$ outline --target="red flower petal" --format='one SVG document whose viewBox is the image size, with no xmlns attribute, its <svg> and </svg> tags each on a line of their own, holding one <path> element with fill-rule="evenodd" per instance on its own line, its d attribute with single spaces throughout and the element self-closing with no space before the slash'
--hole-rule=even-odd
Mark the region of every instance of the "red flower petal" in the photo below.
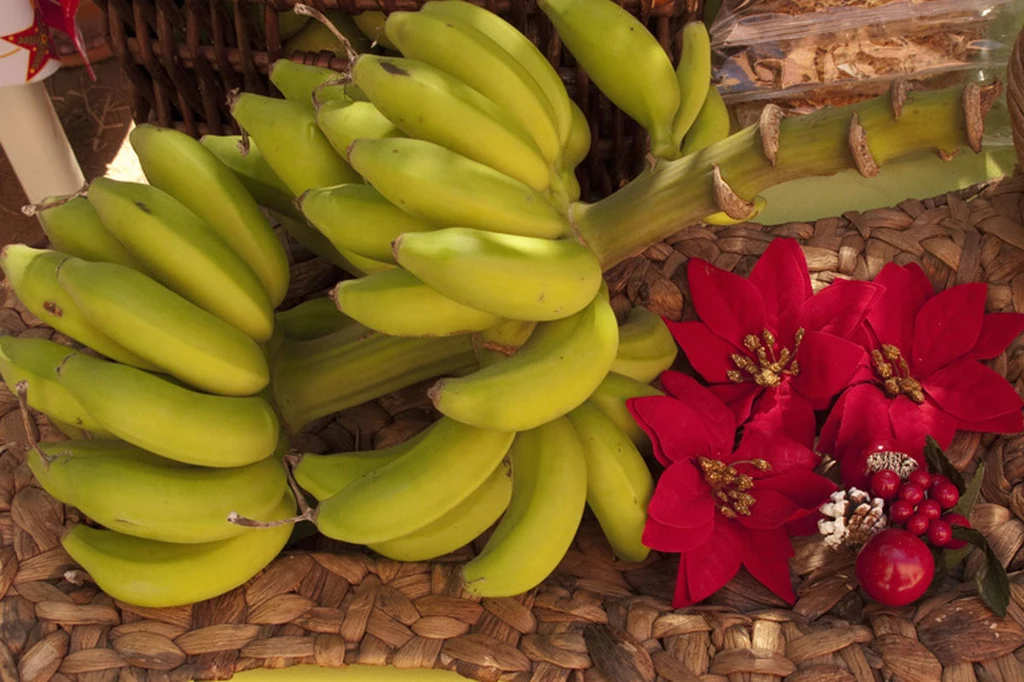
<svg viewBox="0 0 1024 682">
<path fill-rule="evenodd" d="M 960 359 L 946 366 L 923 381 L 922 385 L 927 395 L 945 411 L 959 419 L 976 422 L 987 420 L 1014 411 L 1019 411 L 1024 403 L 1012 385 L 995 371 L 975 360 Z"/>
<path fill-rule="evenodd" d="M 952 287 L 929 299 L 916 315 L 911 365 L 916 379 L 921 380 L 973 349 L 978 340 L 982 327 L 987 288 L 985 283 L 970 283 Z M 901 348 L 905 353 L 908 348 Z"/>
<path fill-rule="evenodd" d="M 804 302 L 800 312 L 800 323 L 805 329 L 824 332 L 843 338 L 849 338 L 856 328 L 860 327 L 871 309 L 881 297 L 885 289 L 876 283 L 837 279 L 811 298 Z"/>
<path fill-rule="evenodd" d="M 737 531 L 730 522 L 717 514 L 713 535 L 705 545 L 684 554 L 686 565 L 686 576 L 689 596 L 694 603 L 704 600 L 729 582 L 739 570 L 742 558 L 742 549 Z"/>
<path fill-rule="evenodd" d="M 794 239 L 785 238 L 773 240 L 754 266 L 748 279 L 760 292 L 764 301 L 766 326 L 774 330 L 781 343 L 788 344 L 792 338 L 799 322 L 799 312 L 802 304 L 813 295 L 805 254 Z"/>
<path fill-rule="evenodd" d="M 693 410 L 704 426 L 703 432 L 713 454 L 726 453 L 732 451 L 737 423 L 733 414 L 726 405 L 722 404 L 709 389 L 703 386 L 693 378 L 683 373 L 668 371 L 662 374 L 660 378 L 663 389 L 669 394 L 682 402 Z"/>
<path fill-rule="evenodd" d="M 803 397 L 794 391 L 788 382 L 776 389 L 763 392 L 756 404 L 752 423 L 747 428 L 770 428 L 782 431 L 795 441 L 809 448 L 813 447 L 816 430 L 816 418 L 811 404 Z"/>
<path fill-rule="evenodd" d="M 683 351 L 692 366 L 707 382 L 722 383 L 729 381 L 726 373 L 736 368 L 729 358 L 736 353 L 745 353 L 728 341 L 716 335 L 702 322 L 674 322 L 668 321 L 667 325 L 677 343 Z"/>
<path fill-rule="evenodd" d="M 834 396 L 846 387 L 851 377 L 864 360 L 865 352 L 863 348 L 854 343 L 826 333 L 811 331 L 807 331 L 797 355 L 800 373 L 791 379 L 793 390 L 804 396 L 815 409 L 823 409 L 827 407 Z"/>
<path fill-rule="evenodd" d="M 829 496 L 836 490 L 835 484 L 827 478 L 811 471 L 792 471 L 784 475 L 757 480 L 754 487 L 759 492 L 763 490 L 774 490 L 783 494 L 803 512 L 810 511 L 815 511 L 828 500 Z"/>
<path fill-rule="evenodd" d="M 687 578 L 685 554 L 680 554 L 675 587 L 672 604 L 674 608 L 681 608 L 692 605 L 696 603 L 690 598 Z"/>
<path fill-rule="evenodd" d="M 742 563 L 751 575 L 775 594 L 790 604 L 794 603 L 795 599 L 790 572 L 789 558 L 795 553 L 784 529 L 777 529 L 768 531 L 748 531 L 744 533 Z"/>
<path fill-rule="evenodd" d="M 706 323 L 712 332 L 738 347 L 742 347 L 742 339 L 749 334 L 758 334 L 765 328 L 764 301 L 756 287 L 744 278 L 716 267 L 700 259 L 691 259 L 688 264 L 688 281 L 694 307 L 701 320 Z"/>
<path fill-rule="evenodd" d="M 667 466 L 674 461 L 688 459 L 694 456 L 710 456 L 712 453 L 702 417 L 697 410 L 687 404 L 668 396 L 644 396 L 630 399 L 626 401 L 627 408 L 637 423 L 651 439 L 654 453 L 659 462 Z"/>
<path fill-rule="evenodd" d="M 924 304 L 928 297 L 921 288 L 916 276 L 911 270 L 889 263 L 881 271 L 874 282 L 885 287 L 885 293 L 868 314 L 867 321 L 881 343 L 892 344 L 904 350 L 910 349 L 912 345 L 914 322 L 917 313 Z"/>
<path fill-rule="evenodd" d="M 916 263 L 909 263 L 903 267 L 905 271 L 910 277 L 908 282 L 915 292 L 925 300 L 929 299 L 936 294 L 933 285 L 921 266 Z"/>
<path fill-rule="evenodd" d="M 984 315 L 981 331 L 977 342 L 972 350 L 964 356 L 969 359 L 986 360 L 995 357 L 1004 351 L 1024 330 L 1024 314 L 1012 313 L 995 313 Z"/>
<path fill-rule="evenodd" d="M 942 448 L 948 448 L 956 432 L 956 418 L 945 412 L 934 403 L 928 400 L 920 405 L 915 403 L 905 396 L 901 395 L 890 403 L 889 412 L 893 434 L 912 451 L 923 450 L 927 436 L 932 436 Z"/>
<path fill-rule="evenodd" d="M 772 467 L 766 472 L 759 471 L 750 465 L 737 465 L 743 472 L 752 476 L 756 479 L 779 476 L 794 471 L 806 471 L 815 468 L 820 462 L 819 456 L 802 444 L 790 438 L 781 431 L 771 425 L 760 422 L 752 422 L 745 428 L 739 445 L 736 451 L 723 460 L 732 463 L 749 461 L 755 459 L 765 459 Z"/>
<path fill-rule="evenodd" d="M 977 422 L 972 422 L 961 420 L 957 420 L 957 428 L 961 430 L 987 433 L 1010 434 L 1015 434 L 1024 431 L 1024 415 L 1018 410 L 988 420 Z"/>
<path fill-rule="evenodd" d="M 764 395 L 765 391 L 751 381 L 745 381 L 741 383 L 722 383 L 709 385 L 708 390 L 723 404 L 731 411 L 737 424 L 741 424 L 749 419 L 753 410 L 753 404 L 758 397 Z"/>
<path fill-rule="evenodd" d="M 838 460 L 862 451 L 876 441 L 894 438 L 889 416 L 890 399 L 874 384 L 865 383 L 852 387 L 843 393 L 831 411 L 819 435 L 818 450 L 830 454 Z"/>
<path fill-rule="evenodd" d="M 648 516 L 667 526 L 684 529 L 694 529 L 712 522 L 715 512 L 715 505 L 710 488 L 694 462 L 690 461 L 680 461 L 671 465 L 661 474 L 648 506 Z"/>
<path fill-rule="evenodd" d="M 643 532 L 642 539 L 643 544 L 649 548 L 664 552 L 685 552 L 696 548 L 705 543 L 712 534 L 714 527 L 714 523 L 710 522 L 694 528 L 679 528 L 668 525 L 648 516 Z"/>
<path fill-rule="evenodd" d="M 739 515 L 735 521 L 746 528 L 758 530 L 778 529 L 791 519 L 801 509 L 785 495 L 780 492 L 769 489 L 761 489 L 755 486 L 750 492 L 755 495 L 756 502 L 750 507 L 751 515 Z"/>
</svg>

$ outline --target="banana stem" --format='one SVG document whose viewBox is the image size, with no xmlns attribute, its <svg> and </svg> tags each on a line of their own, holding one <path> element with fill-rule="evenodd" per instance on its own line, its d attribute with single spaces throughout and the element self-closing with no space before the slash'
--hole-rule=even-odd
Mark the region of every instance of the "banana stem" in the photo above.
<svg viewBox="0 0 1024 682">
<path fill-rule="evenodd" d="M 314 420 L 436 376 L 465 372 L 477 367 L 471 334 L 439 338 L 411 338 L 393 337 L 367 331 L 358 334 L 347 328 L 330 335 L 310 341 L 285 340 L 275 360 L 272 381 L 276 406 L 288 432 L 297 433 Z"/>
<path fill-rule="evenodd" d="M 659 162 L 618 192 L 594 204 L 573 204 L 570 216 L 580 241 L 592 248 L 606 270 L 711 214 L 723 211 L 733 218 L 742 219 L 753 214 L 752 200 L 767 187 L 804 177 L 830 175 L 848 168 L 856 168 L 865 176 L 875 175 L 883 162 L 933 149 L 946 159 L 966 144 L 979 152 L 984 116 L 999 93 L 999 84 L 981 87 L 976 84 L 940 91 L 907 93 L 905 84 L 897 81 L 888 95 L 850 106 L 826 109 L 804 116 L 783 119 L 778 107 L 767 106 L 759 123 L 685 158 Z"/>
</svg>

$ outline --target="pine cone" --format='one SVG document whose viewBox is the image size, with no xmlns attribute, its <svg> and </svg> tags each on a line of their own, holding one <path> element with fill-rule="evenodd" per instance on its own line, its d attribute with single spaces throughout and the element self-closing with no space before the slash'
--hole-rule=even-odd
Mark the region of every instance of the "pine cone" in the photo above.
<svg viewBox="0 0 1024 682">
<path fill-rule="evenodd" d="M 863 544 L 872 536 L 887 526 L 887 518 L 885 514 L 884 501 L 880 498 L 873 498 L 866 492 L 853 487 L 848 490 L 841 490 L 832 494 L 829 502 L 821 506 L 820 510 L 827 518 L 819 520 L 818 525 L 819 532 L 824 536 L 825 543 L 832 548 L 848 547 L 854 548 Z"/>
</svg>

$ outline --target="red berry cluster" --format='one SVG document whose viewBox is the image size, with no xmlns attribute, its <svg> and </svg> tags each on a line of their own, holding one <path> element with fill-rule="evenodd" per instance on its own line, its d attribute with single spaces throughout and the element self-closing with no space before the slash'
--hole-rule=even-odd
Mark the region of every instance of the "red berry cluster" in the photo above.
<svg viewBox="0 0 1024 682">
<path fill-rule="evenodd" d="M 892 468 L 875 472 L 870 481 L 870 490 L 873 495 L 886 501 L 889 505 L 889 517 L 892 526 L 901 526 L 916 536 L 926 536 L 929 543 L 934 547 L 956 549 L 963 547 L 966 543 L 952 538 L 952 526 L 971 527 L 969 522 L 963 515 L 947 512 L 959 502 L 959 491 L 949 478 L 941 474 L 931 474 L 920 468 L 911 473 L 905 481 Z"/>
</svg>

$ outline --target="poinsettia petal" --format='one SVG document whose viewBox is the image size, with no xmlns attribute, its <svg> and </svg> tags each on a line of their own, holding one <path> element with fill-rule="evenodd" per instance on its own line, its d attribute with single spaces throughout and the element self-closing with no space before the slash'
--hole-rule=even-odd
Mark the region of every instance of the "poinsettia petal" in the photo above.
<svg viewBox="0 0 1024 682">
<path fill-rule="evenodd" d="M 756 479 L 779 476 L 792 471 L 811 470 L 819 464 L 819 456 L 806 446 L 788 436 L 776 427 L 760 422 L 752 422 L 745 427 L 739 446 L 725 461 L 729 463 L 746 462 L 756 459 L 765 459 L 771 467 L 767 472 L 758 471 L 748 464 L 735 464 L 743 473 L 751 475 Z"/>
<path fill-rule="evenodd" d="M 815 409 L 824 409 L 831 402 L 832 398 L 847 386 L 850 379 L 865 358 L 865 352 L 863 348 L 854 343 L 823 332 L 807 331 L 797 354 L 799 373 L 790 380 L 794 390 L 804 396 Z"/>
<path fill-rule="evenodd" d="M 663 552 L 684 552 L 689 551 L 705 543 L 712 534 L 714 527 L 714 523 L 710 522 L 694 528 L 678 528 L 661 522 L 648 515 L 642 535 L 642 541 L 644 545 L 652 549 Z"/>
<path fill-rule="evenodd" d="M 801 305 L 813 295 L 805 255 L 796 240 L 790 238 L 774 239 L 755 264 L 748 279 L 760 292 L 764 301 L 766 326 L 775 330 L 780 343 L 789 344 L 798 325 Z"/>
<path fill-rule="evenodd" d="M 764 301 L 756 287 L 744 278 L 716 267 L 701 259 L 691 259 L 688 264 L 688 281 L 694 308 L 701 320 L 706 323 L 712 332 L 738 347 L 742 347 L 742 339 L 749 334 L 758 334 L 765 328 Z"/>
<path fill-rule="evenodd" d="M 925 300 L 929 299 L 935 295 L 935 290 L 929 278 L 921 266 L 916 263 L 909 263 L 903 267 L 905 271 L 909 276 L 909 284 L 917 294 Z"/>
<path fill-rule="evenodd" d="M 750 492 L 755 498 L 755 503 L 751 506 L 749 515 L 738 515 L 736 521 L 746 528 L 761 530 L 775 529 L 781 527 L 795 515 L 801 509 L 783 493 L 769 489 L 761 489 L 756 486 Z"/>
<path fill-rule="evenodd" d="M 690 598 L 687 578 L 685 554 L 680 555 L 672 604 L 674 608 L 681 608 L 693 605 L 695 602 Z"/>
<path fill-rule="evenodd" d="M 693 410 L 704 426 L 704 434 L 712 453 L 725 453 L 732 450 L 737 422 L 729 408 L 716 398 L 714 394 L 692 377 L 679 372 L 668 371 L 663 373 L 660 378 L 663 389 Z"/>
<path fill-rule="evenodd" d="M 669 466 L 660 476 L 648 506 L 648 516 L 667 526 L 684 529 L 693 529 L 712 522 L 715 511 L 715 505 L 711 490 L 693 461 L 680 461 Z"/>
<path fill-rule="evenodd" d="M 712 384 L 708 386 L 708 390 L 733 413 L 735 424 L 741 424 L 749 419 L 752 413 L 755 400 L 764 394 L 764 390 L 751 381 L 745 381 L 740 383 L 728 383 Z"/>
<path fill-rule="evenodd" d="M 732 523 L 720 515 L 716 515 L 715 527 L 711 539 L 701 547 L 684 554 L 686 565 L 686 573 L 689 595 L 695 604 L 709 597 L 731 580 L 739 570 L 742 559 L 742 549 L 737 532 Z"/>
<path fill-rule="evenodd" d="M 889 262 L 873 281 L 885 288 L 885 293 L 876 303 L 868 314 L 867 321 L 880 342 L 893 345 L 908 351 L 912 346 L 914 321 L 918 311 L 928 298 L 916 280 L 916 276 L 910 270 Z"/>
<path fill-rule="evenodd" d="M 646 396 L 628 399 L 625 404 L 636 422 L 651 439 L 654 454 L 658 461 L 667 466 L 674 461 L 681 460 L 700 455 L 707 456 L 712 454 L 702 418 L 697 410 L 683 402 L 669 396 Z"/>
<path fill-rule="evenodd" d="M 800 323 L 806 329 L 828 333 L 841 338 L 850 338 L 856 328 L 861 327 L 869 312 L 885 291 L 884 287 L 876 283 L 851 280 L 837 279 L 814 296 L 803 303 L 800 312 Z"/>
<path fill-rule="evenodd" d="M 923 450 L 928 435 L 934 438 L 942 449 L 948 447 L 952 441 L 956 430 L 956 419 L 934 403 L 928 400 L 921 404 L 915 403 L 904 395 L 900 395 L 890 402 L 889 413 L 893 433 L 898 440 L 905 443 L 911 451 Z"/>
<path fill-rule="evenodd" d="M 1024 431 L 1024 415 L 1018 410 L 986 420 L 974 422 L 962 420 L 957 420 L 957 428 L 961 430 L 985 433 L 1010 434 L 1015 434 Z"/>
<path fill-rule="evenodd" d="M 809 448 L 813 447 L 816 429 L 816 418 L 811 404 L 802 396 L 794 392 L 788 382 L 776 389 L 763 392 L 753 408 L 752 427 L 768 427 L 780 430 L 797 442 Z"/>
<path fill-rule="evenodd" d="M 993 313 L 984 315 L 981 331 L 977 342 L 972 350 L 964 356 L 969 359 L 986 360 L 995 357 L 1004 351 L 1024 330 L 1024 314 L 1014 313 Z"/>
<path fill-rule="evenodd" d="M 831 411 L 821 430 L 818 443 L 818 450 L 830 454 L 839 461 L 853 453 L 860 452 L 875 442 L 893 438 L 889 414 L 890 399 L 874 384 L 866 383 L 852 387 L 843 393 Z"/>
<path fill-rule="evenodd" d="M 742 351 L 728 341 L 714 334 L 704 322 L 670 322 L 666 323 L 676 341 L 695 370 L 708 382 L 721 383 L 729 381 L 727 372 L 736 368 L 731 361 L 731 356 Z"/>
<path fill-rule="evenodd" d="M 975 360 L 960 359 L 945 367 L 921 382 L 927 395 L 945 411 L 957 418 L 969 421 L 984 421 L 1012 411 L 1019 411 L 1024 403 L 1012 385 L 995 371 Z"/>
<path fill-rule="evenodd" d="M 915 319 L 913 346 L 911 363 L 915 377 L 921 380 L 973 349 L 981 333 L 987 289 L 987 283 L 968 283 L 949 288 L 928 300 L 921 308 Z M 905 352 L 909 349 L 901 348 Z"/>
<path fill-rule="evenodd" d="M 773 490 L 785 495 L 799 510 L 798 514 L 802 516 L 804 512 L 815 511 L 828 500 L 829 496 L 836 490 L 836 485 L 828 479 L 812 471 L 802 470 L 794 470 L 780 476 L 774 476 L 756 481 L 755 485 L 756 495 L 759 499 L 760 492 L 764 490 Z"/>
<path fill-rule="evenodd" d="M 795 595 L 793 590 L 789 560 L 795 553 L 785 530 L 777 529 L 774 530 L 746 531 L 743 538 L 743 546 L 742 564 L 753 577 L 782 599 L 791 604 L 795 602 Z"/>
</svg>

